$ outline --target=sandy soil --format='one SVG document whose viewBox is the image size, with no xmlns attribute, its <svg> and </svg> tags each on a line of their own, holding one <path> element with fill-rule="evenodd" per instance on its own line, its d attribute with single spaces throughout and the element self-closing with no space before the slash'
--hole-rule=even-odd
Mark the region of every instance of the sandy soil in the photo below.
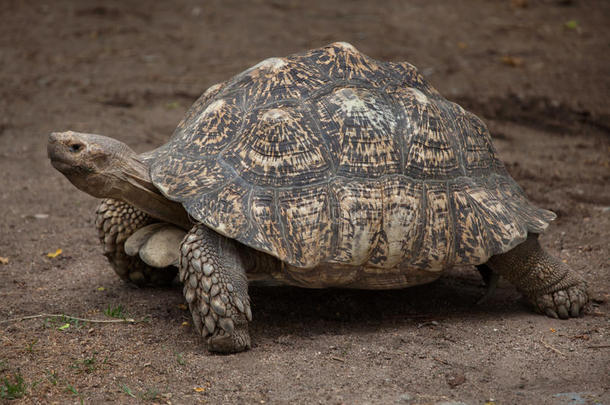
<svg viewBox="0 0 610 405">
<path fill-rule="evenodd" d="M 23 395 L 13 403 L 372 403 L 561 404 L 610 403 L 609 359 L 610 181 L 610 3 L 602 0 L 386 1 L 289 0 L 140 2 L 136 1 L 1 1 L 0 6 L 0 255 L 0 400 Z M 485 289 L 473 268 L 455 269 L 437 283 L 400 291 L 322 291 L 281 288 L 251 289 L 254 317 L 251 329 L 254 345 L 250 352 L 226 356 L 209 355 L 191 326 L 180 288 L 137 289 L 118 280 L 101 254 L 93 224 L 96 200 L 78 191 L 47 163 L 45 145 L 48 132 L 69 129 L 115 136 L 142 152 L 163 143 L 193 100 L 208 87 L 263 59 L 316 47 L 338 40 L 348 41 L 374 58 L 415 63 L 441 93 L 483 117 L 494 135 L 496 146 L 510 171 L 534 202 L 560 215 L 542 239 L 545 246 L 584 276 L 590 284 L 592 304 L 583 317 L 563 322 L 533 314 L 513 287 L 504 282 L 487 306 L 474 305 Z M 120 306 L 125 316 L 144 321 L 132 324 L 79 323 L 58 319 L 5 320 L 44 313 L 110 320 L 103 312 Z M 53 259 L 46 255 L 61 248 L 63 252 Z"/>
</svg>

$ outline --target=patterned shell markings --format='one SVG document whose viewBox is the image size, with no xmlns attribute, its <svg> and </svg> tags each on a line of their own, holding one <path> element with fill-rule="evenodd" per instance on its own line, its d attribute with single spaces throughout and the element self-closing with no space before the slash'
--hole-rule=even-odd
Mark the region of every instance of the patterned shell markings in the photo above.
<svg viewBox="0 0 610 405">
<path fill-rule="evenodd" d="M 456 263 L 482 264 L 492 255 L 509 250 L 526 237 L 527 232 L 541 232 L 555 216 L 530 204 L 497 157 L 485 125 L 476 117 L 442 98 L 409 63 L 376 62 L 346 43 L 339 43 L 286 58 L 269 58 L 228 81 L 210 88 L 191 108 L 169 142 L 157 151 L 150 167 L 153 181 L 168 198 L 182 202 L 192 217 L 223 234 L 298 267 L 311 267 L 324 262 L 377 268 L 410 267 L 437 271 Z"/>
</svg>

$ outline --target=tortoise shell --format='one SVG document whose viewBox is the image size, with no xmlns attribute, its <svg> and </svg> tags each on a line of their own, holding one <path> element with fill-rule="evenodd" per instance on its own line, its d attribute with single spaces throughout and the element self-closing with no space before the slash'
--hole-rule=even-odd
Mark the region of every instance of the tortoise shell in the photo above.
<svg viewBox="0 0 610 405">
<path fill-rule="evenodd" d="M 167 198 L 181 202 L 191 217 L 222 234 L 298 268 L 364 266 L 382 273 L 384 269 L 403 268 L 437 271 L 459 264 L 481 264 L 493 255 L 506 252 L 524 240 L 529 232 L 540 233 L 556 215 L 531 205 L 498 158 L 486 126 L 479 118 L 444 98 L 408 63 L 381 62 L 365 56 L 348 43 L 335 43 L 326 47 L 286 57 L 267 59 L 231 79 L 208 89 L 192 106 L 167 144 L 155 151 L 150 160 L 152 181 Z"/>
</svg>

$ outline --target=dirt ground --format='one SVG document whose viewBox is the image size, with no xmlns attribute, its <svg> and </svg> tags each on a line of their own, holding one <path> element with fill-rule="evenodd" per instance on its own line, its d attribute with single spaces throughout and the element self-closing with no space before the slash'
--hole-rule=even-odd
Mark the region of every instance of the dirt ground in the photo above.
<svg viewBox="0 0 610 405">
<path fill-rule="evenodd" d="M 15 403 L 188 403 L 473 404 L 610 404 L 609 308 L 610 224 L 610 2 L 603 0 L 444 0 L 383 1 L 294 0 L 220 1 L 1 1 L 0 6 L 0 268 L 0 403 L 15 395 Z M 69 129 L 115 136 L 141 152 L 164 143 L 188 107 L 208 86 L 232 76 L 263 59 L 317 47 L 338 40 L 349 42 L 373 58 L 414 63 L 442 94 L 485 118 L 505 165 L 535 203 L 559 214 L 543 238 L 544 245 L 587 279 L 593 301 L 583 317 L 562 322 L 534 314 L 512 286 L 504 282 L 486 306 L 474 305 L 485 290 L 474 268 L 454 269 L 436 283 L 404 290 L 379 292 L 280 288 L 251 288 L 254 318 L 251 327 L 253 350 L 229 356 L 210 355 L 192 327 L 180 288 L 136 288 L 118 279 L 100 252 L 92 216 L 98 201 L 79 191 L 51 167 L 46 156 L 46 137 L 51 131 Z M 17 321 L 12 319 L 39 314 L 62 314 L 91 319 L 111 320 L 109 312 L 135 319 L 137 323 L 85 323 L 45 317 Z M 62 250 L 54 259 L 46 254 Z"/>
</svg>

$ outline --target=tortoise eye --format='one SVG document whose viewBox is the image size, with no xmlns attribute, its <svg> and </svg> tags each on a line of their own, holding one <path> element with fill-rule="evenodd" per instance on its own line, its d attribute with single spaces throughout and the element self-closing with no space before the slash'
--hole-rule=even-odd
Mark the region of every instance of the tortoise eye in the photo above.
<svg viewBox="0 0 610 405">
<path fill-rule="evenodd" d="M 69 146 L 69 150 L 74 153 L 78 152 L 83 148 L 83 144 L 79 143 L 74 143 L 70 145 Z"/>
</svg>

